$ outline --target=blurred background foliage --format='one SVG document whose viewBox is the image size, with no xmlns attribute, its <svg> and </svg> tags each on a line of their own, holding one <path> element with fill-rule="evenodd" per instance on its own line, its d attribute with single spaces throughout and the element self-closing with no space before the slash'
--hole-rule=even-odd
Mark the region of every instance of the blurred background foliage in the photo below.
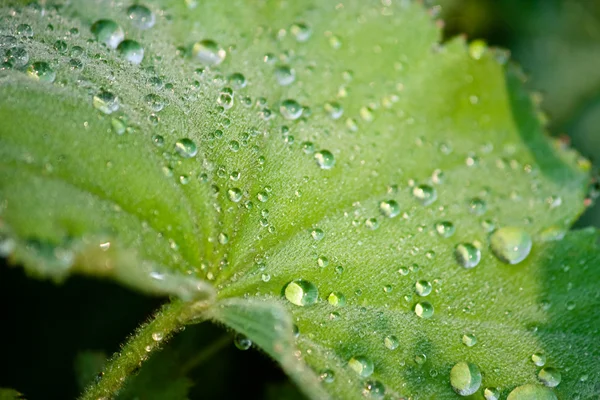
<svg viewBox="0 0 600 400">
<path fill-rule="evenodd" d="M 122 340 L 151 314 L 164 300 L 142 296 L 110 283 L 74 277 L 61 286 L 26 278 L 22 270 L 1 264 L 0 272 L 0 387 L 12 387 L 23 393 L 28 399 L 74 399 L 88 381 L 95 379 L 105 356 L 117 351 Z M 570 139 L 573 146 L 597 165 L 600 157 L 600 10 L 600 0 L 438 0 L 425 2 L 429 6 L 440 5 L 446 38 L 465 33 L 470 40 L 482 37 L 489 45 L 509 49 L 515 62 L 519 63 L 529 77 L 528 88 L 536 92 L 548 117 L 548 129 L 552 135 Z M 124 400 L 142 400 L 223 399 L 227 398 L 297 400 L 303 398 L 272 361 L 256 351 L 240 351 L 234 345 L 233 337 L 219 327 L 203 324 L 188 327 L 145 365 L 120 396 Z M 600 226 L 600 207 L 596 205 L 589 208 L 579 221 L 578 226 Z"/>
</svg>

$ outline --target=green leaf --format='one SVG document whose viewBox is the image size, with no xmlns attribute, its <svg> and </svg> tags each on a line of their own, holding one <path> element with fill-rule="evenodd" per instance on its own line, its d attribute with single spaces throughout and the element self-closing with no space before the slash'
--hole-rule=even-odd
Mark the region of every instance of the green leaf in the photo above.
<svg viewBox="0 0 600 400">
<path fill-rule="evenodd" d="M 21 400 L 25 399 L 22 394 L 15 390 L 14 389 L 0 388 L 0 400 Z"/>
<path fill-rule="evenodd" d="M 122 6 L 108 6 L 108 2 L 76 2 L 42 11 L 35 5 L 4 13 L 1 30 L 16 35 L 2 50 L 7 63 L 0 85 L 0 189 L 2 250 L 33 274 L 61 280 L 73 272 L 105 276 L 144 291 L 201 300 L 197 317 L 215 320 L 241 332 L 278 361 L 309 397 L 316 398 L 402 397 L 447 399 L 497 386 L 504 397 L 516 387 L 539 381 L 531 355 L 544 351 L 548 365 L 563 373 L 558 388 L 540 390 L 563 397 L 592 398 L 600 371 L 594 338 L 598 333 L 598 291 L 593 286 L 597 253 L 594 231 L 563 235 L 583 209 L 589 162 L 545 137 L 534 106 L 521 87 L 520 71 L 507 65 L 505 53 L 457 38 L 441 45 L 439 26 L 421 4 L 408 1 L 255 1 L 149 2 L 157 21 L 153 28 L 139 30 L 151 20 Z M 193 317 L 193 308 L 177 302 L 154 324 L 172 329 Z M 142 328 L 127 346 L 127 357 L 137 361 L 151 333 Z M 130 63 L 138 54 L 133 46 L 112 50 L 123 37 L 139 41 L 145 50 L 141 67 Z M 33 62 L 47 61 L 57 74 L 54 84 L 41 81 L 51 75 L 42 63 L 20 67 L 21 46 Z M 541 376 L 550 386 L 557 372 L 547 369 Z M 122 382 L 115 366 L 109 382 Z M 534 238 L 530 256 L 526 239 Z"/>
</svg>

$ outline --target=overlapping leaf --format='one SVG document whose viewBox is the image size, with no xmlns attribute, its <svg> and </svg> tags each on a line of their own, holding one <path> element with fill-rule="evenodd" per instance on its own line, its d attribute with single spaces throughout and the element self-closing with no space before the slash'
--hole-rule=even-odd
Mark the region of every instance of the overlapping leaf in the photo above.
<svg viewBox="0 0 600 400">
<path fill-rule="evenodd" d="M 460 39 L 441 45 L 439 29 L 422 5 L 408 1 L 289 1 L 148 3 L 157 23 L 147 30 L 127 4 L 108 7 L 106 2 L 80 2 L 59 7 L 2 9 L 3 55 L 13 66 L 3 72 L 0 139 L 3 250 L 38 275 L 62 278 L 74 271 L 113 277 L 139 289 L 191 298 L 213 290 L 204 283 L 211 280 L 219 300 L 206 315 L 248 335 L 287 370 L 312 397 L 457 398 L 450 385 L 450 369 L 460 361 L 478 365 L 484 381 L 476 396 L 482 397 L 484 387 L 498 387 L 503 396 L 519 385 L 538 382 L 538 368 L 530 359 L 534 352 L 546 352 L 548 365 L 562 371 L 562 381 L 554 391 L 561 397 L 591 398 L 598 391 L 597 312 L 598 291 L 593 286 L 596 233 L 577 233 L 557 242 L 584 207 L 587 162 L 545 137 L 529 97 L 521 90 L 518 71 L 506 66 L 504 53 L 467 45 Z M 488 236 L 495 228 L 513 226 L 533 236 L 533 253 L 517 266 L 503 265 L 488 248 Z M 141 66 L 129 65 L 125 53 L 105 47 L 90 32 L 90 25 L 101 19 L 114 21 L 146 50 Z M 31 62 L 47 61 L 58 75 L 53 83 L 35 81 L 35 68 L 18 72 L 17 46 L 27 50 Z M 468 243 L 482 255 L 477 267 L 467 270 L 456 262 L 455 245 Z M 305 302 L 283 295 L 287 284 L 299 278 L 314 285 Z M 425 300 L 434 308 L 432 318 L 419 318 L 414 307 Z M 432 284 L 432 293 L 421 299 L 414 291 L 417 280 Z M 356 360 L 373 363 L 373 373 L 356 374 Z M 478 342 L 472 347 L 464 346 L 462 336 L 472 334 Z M 346 306 L 327 301 L 333 292 Z M 32 37 L 21 24 L 31 25 Z M 294 339 L 293 323 L 300 332 Z"/>
</svg>

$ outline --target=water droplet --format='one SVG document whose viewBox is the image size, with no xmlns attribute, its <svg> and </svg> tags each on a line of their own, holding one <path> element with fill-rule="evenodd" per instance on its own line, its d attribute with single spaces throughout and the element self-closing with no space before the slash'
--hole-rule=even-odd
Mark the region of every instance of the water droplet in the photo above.
<svg viewBox="0 0 600 400">
<path fill-rule="evenodd" d="M 323 230 L 322 230 L 318 228 L 314 228 L 310 233 L 311 236 L 314 240 L 319 241 L 323 239 L 325 234 L 324 234 Z"/>
<path fill-rule="evenodd" d="M 545 386 L 550 387 L 555 387 L 559 385 L 561 381 L 561 377 L 562 377 L 561 373 L 558 369 L 551 367 L 545 367 L 540 370 L 538 374 L 538 378 Z"/>
<path fill-rule="evenodd" d="M 414 360 L 417 365 L 421 365 L 425 364 L 426 360 L 427 360 L 427 356 L 424 354 L 417 354 L 414 359 Z"/>
<path fill-rule="evenodd" d="M 151 110 L 155 112 L 159 112 L 164 108 L 165 104 L 163 100 L 157 95 L 153 93 L 150 93 L 144 97 L 145 102 L 147 103 Z"/>
<path fill-rule="evenodd" d="M 164 336 L 162 332 L 153 332 L 151 336 L 154 341 L 159 342 L 163 340 Z"/>
<path fill-rule="evenodd" d="M 456 393 L 462 396 L 468 396 L 474 394 L 480 387 L 482 379 L 479 368 L 475 364 L 463 362 L 459 362 L 451 369 L 450 376 L 450 382 L 453 389 Z"/>
<path fill-rule="evenodd" d="M 283 66 L 278 66 L 275 70 L 275 75 L 277 80 L 280 85 L 285 86 L 292 84 L 295 80 L 296 75 L 294 69 L 293 69 L 286 65 L 281 65 Z"/>
<path fill-rule="evenodd" d="M 195 43 L 192 48 L 192 55 L 193 59 L 205 65 L 210 66 L 214 66 L 218 65 L 223 62 L 226 56 L 226 51 L 215 42 L 211 40 L 206 39 Z"/>
<path fill-rule="evenodd" d="M 468 204 L 468 208 L 471 213 L 478 216 L 482 215 L 486 212 L 487 206 L 486 202 L 483 200 L 479 198 L 472 198 Z"/>
<path fill-rule="evenodd" d="M 198 150 L 196 145 L 191 139 L 187 138 L 183 138 L 178 140 L 175 144 L 175 150 L 181 157 L 186 158 L 191 158 L 197 155 Z"/>
<path fill-rule="evenodd" d="M 236 188 L 232 188 L 228 190 L 228 196 L 229 200 L 236 203 L 240 201 L 242 197 L 242 192 L 240 189 Z"/>
<path fill-rule="evenodd" d="M 369 358 L 365 356 L 354 356 L 348 361 L 348 366 L 360 376 L 364 378 L 369 377 L 374 371 L 374 366 L 373 361 Z"/>
<path fill-rule="evenodd" d="M 40 81 L 50 83 L 54 82 L 56 77 L 56 73 L 47 62 L 35 62 L 27 68 L 28 75 Z"/>
<path fill-rule="evenodd" d="M 322 268 L 327 267 L 325 266 L 329 265 L 329 261 L 327 257 L 321 256 L 317 258 L 317 265 Z"/>
<path fill-rule="evenodd" d="M 385 395 L 385 387 L 380 381 L 374 380 L 368 380 L 365 384 L 362 392 L 364 397 L 375 399 L 383 399 Z"/>
<path fill-rule="evenodd" d="M 425 206 L 432 204 L 437 198 L 437 193 L 436 189 L 431 186 L 427 185 L 421 185 L 414 187 L 412 192 L 414 197 L 422 203 Z"/>
<path fill-rule="evenodd" d="M 391 350 L 395 350 L 399 345 L 399 339 L 394 335 L 389 335 L 384 338 L 384 344 L 387 349 Z"/>
<path fill-rule="evenodd" d="M 229 239 L 229 236 L 226 234 L 222 232 L 218 234 L 218 242 L 223 245 L 228 243 Z"/>
<path fill-rule="evenodd" d="M 468 347 L 472 347 L 477 343 L 477 339 L 475 335 L 471 333 L 467 333 L 462 336 L 462 343 Z"/>
<path fill-rule="evenodd" d="M 556 396 L 551 389 L 543 386 L 532 384 L 527 384 L 516 388 L 508 395 L 507 400 L 558 400 Z"/>
<path fill-rule="evenodd" d="M 481 258 L 481 253 L 479 249 L 472 244 L 468 243 L 463 243 L 456 245 L 454 254 L 456 262 L 461 266 L 467 269 L 475 268 L 479 263 Z"/>
<path fill-rule="evenodd" d="M 546 361 L 546 356 L 544 353 L 540 352 L 535 352 L 531 357 L 532 362 L 537 366 L 539 366 L 541 367 L 545 365 Z"/>
<path fill-rule="evenodd" d="M 448 221 L 443 221 L 435 224 L 435 229 L 437 233 L 441 236 L 445 238 L 448 238 L 452 236 L 455 232 L 455 227 L 452 222 Z"/>
<path fill-rule="evenodd" d="M 322 150 L 314 154 L 314 156 L 316 161 L 320 168 L 325 169 L 327 170 L 332 168 L 335 164 L 335 160 L 334 156 L 330 151 L 326 150 Z"/>
<path fill-rule="evenodd" d="M 264 191 L 262 191 L 257 194 L 257 199 L 262 202 L 264 203 L 264 202 L 268 201 L 269 197 L 269 195 Z"/>
<path fill-rule="evenodd" d="M 8 67 L 15 68 L 21 68 L 25 66 L 29 61 L 29 54 L 24 47 L 16 46 L 18 47 L 12 47 L 8 49 L 5 53 L 5 63 Z"/>
<path fill-rule="evenodd" d="M 415 290 L 418 295 L 424 297 L 430 294 L 432 290 L 432 286 L 431 283 L 425 280 L 420 280 L 415 283 Z"/>
<path fill-rule="evenodd" d="M 156 134 L 152 136 L 152 142 L 158 147 L 162 147 L 164 144 L 164 140 L 163 136 Z"/>
<path fill-rule="evenodd" d="M 33 37 L 34 33 L 32 28 L 30 25 L 26 24 L 19 24 L 16 29 L 17 35 L 24 37 L 29 38 Z"/>
<path fill-rule="evenodd" d="M 530 253 L 532 246 L 532 240 L 530 235 L 522 229 L 515 227 L 505 227 L 495 230 L 490 237 L 490 247 L 494 255 L 502 262 L 509 264 L 517 264 L 524 260 Z"/>
<path fill-rule="evenodd" d="M 121 135 L 125 133 L 127 128 L 126 122 L 121 118 L 112 118 L 111 121 L 111 127 L 114 132 L 118 135 Z"/>
<path fill-rule="evenodd" d="M 233 91 L 229 88 L 223 88 L 219 94 L 218 98 L 217 99 L 217 104 L 224 108 L 226 110 L 230 109 L 234 104 L 234 96 Z"/>
<path fill-rule="evenodd" d="M 115 22 L 111 20 L 106 19 L 102 19 L 95 22 L 91 27 L 91 31 L 98 41 L 105 44 L 110 48 L 114 49 L 123 41 L 124 37 L 124 32 L 120 26 Z"/>
<path fill-rule="evenodd" d="M 124 40 L 118 45 L 117 50 L 121 56 L 126 60 L 136 65 L 141 63 L 144 57 L 144 49 L 141 44 L 134 40 Z"/>
<path fill-rule="evenodd" d="M 328 297 L 327 299 L 329 303 L 330 304 L 337 307 L 341 307 L 345 306 L 346 302 L 346 298 L 344 294 L 340 292 L 331 292 Z"/>
<path fill-rule="evenodd" d="M 130 6 L 127 10 L 127 15 L 132 24 L 139 29 L 145 30 L 150 28 L 154 26 L 156 20 L 154 15 L 150 9 L 142 5 L 137 4 Z"/>
<path fill-rule="evenodd" d="M 56 51 L 61 54 L 65 54 L 67 52 L 68 46 L 66 42 L 62 40 L 57 40 L 54 44 L 54 46 L 53 46 Z"/>
<path fill-rule="evenodd" d="M 334 382 L 335 378 L 335 374 L 332 370 L 328 369 L 324 369 L 326 370 L 322 370 L 319 375 L 319 379 L 323 382 L 327 383 L 331 383 Z"/>
<path fill-rule="evenodd" d="M 106 114 L 110 114 L 117 111 L 119 108 L 119 101 L 117 96 L 110 92 L 103 90 L 93 96 L 92 102 L 93 106 L 100 111 Z"/>
<path fill-rule="evenodd" d="M 318 290 L 316 286 L 312 283 L 308 281 L 301 279 L 297 279 L 292 281 L 286 285 L 284 290 L 284 294 L 287 300 L 291 303 L 298 306 L 306 306 L 311 305 L 316 303 L 318 299 Z"/>
<path fill-rule="evenodd" d="M 287 99 L 282 102 L 279 109 L 281 114 L 285 119 L 292 120 L 296 120 L 302 115 L 303 111 L 303 107 L 299 103 L 292 99 Z"/>
<path fill-rule="evenodd" d="M 395 200 L 388 200 L 386 201 L 381 201 L 379 205 L 379 208 L 382 215 L 388 218 L 393 218 L 400 214 L 400 208 L 398 204 Z"/>
<path fill-rule="evenodd" d="M 434 313 L 434 308 L 432 304 L 428 302 L 424 301 L 425 302 L 420 302 L 415 305 L 414 307 L 414 311 L 416 315 L 422 318 L 427 319 L 432 317 Z"/>
<path fill-rule="evenodd" d="M 306 42 L 310 37 L 312 33 L 311 29 L 307 24 L 300 22 L 294 24 L 290 27 L 290 31 L 295 38 L 298 42 Z"/>
<path fill-rule="evenodd" d="M 493 387 L 489 387 L 484 389 L 484 396 L 486 400 L 499 400 L 500 398 L 500 390 L 497 388 Z"/>
<path fill-rule="evenodd" d="M 234 343 L 236 347 L 240 350 L 244 351 L 249 349 L 252 345 L 252 341 L 244 335 L 237 333 L 234 338 Z"/>
<path fill-rule="evenodd" d="M 343 114 L 343 108 L 339 103 L 335 102 L 329 102 L 324 105 L 325 112 L 326 111 L 332 119 L 336 120 L 340 118 Z"/>
<path fill-rule="evenodd" d="M 365 222 L 365 226 L 370 229 L 372 230 L 376 230 L 379 226 L 379 221 L 375 218 L 368 218 Z"/>
<path fill-rule="evenodd" d="M 229 74 L 228 80 L 233 87 L 237 89 L 241 89 L 247 86 L 247 81 L 244 75 L 240 73 L 234 73 L 230 75 Z"/>
</svg>

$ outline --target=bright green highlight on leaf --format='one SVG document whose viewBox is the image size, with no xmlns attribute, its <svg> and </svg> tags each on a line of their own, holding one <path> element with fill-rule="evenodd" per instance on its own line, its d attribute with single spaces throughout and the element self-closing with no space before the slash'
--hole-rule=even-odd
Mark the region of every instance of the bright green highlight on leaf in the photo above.
<svg viewBox="0 0 600 400">
<path fill-rule="evenodd" d="M 466 45 L 460 37 L 440 45 L 440 28 L 420 3 L 409 1 L 213 1 L 166 1 L 111 6 L 105 1 L 74 2 L 41 12 L 36 6 L 18 6 L 14 16 L 1 19 L 3 64 L 0 82 L 0 248 L 3 254 L 33 275 L 61 280 L 74 273 L 106 277 L 148 293 L 179 296 L 125 344 L 123 352 L 109 363 L 103 379 L 83 396 L 90 399 L 114 394 L 137 365 L 183 324 L 212 319 L 235 330 L 275 359 L 311 398 L 411 397 L 456 399 L 458 394 L 518 399 L 593 396 L 600 377 L 597 306 L 597 232 L 587 231 L 564 234 L 583 209 L 589 164 L 559 143 L 545 137 L 535 107 L 522 87 L 519 71 L 507 64 L 503 52 Z M 530 357 L 541 350 L 554 362 L 542 373 Z M 29 23 L 32 35 L 19 34 L 16 27 Z"/>
</svg>

